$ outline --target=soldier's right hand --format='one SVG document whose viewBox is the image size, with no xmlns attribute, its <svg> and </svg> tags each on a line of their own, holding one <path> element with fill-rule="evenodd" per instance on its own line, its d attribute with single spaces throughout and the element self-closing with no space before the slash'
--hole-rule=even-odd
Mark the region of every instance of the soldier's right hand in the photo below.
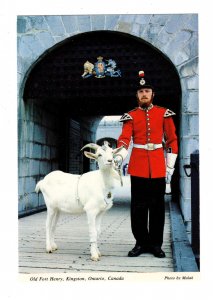
<svg viewBox="0 0 213 300">
<path fill-rule="evenodd" d="M 116 168 L 120 168 L 122 164 L 123 160 L 122 156 L 121 155 L 117 155 L 114 157 L 114 161 Z"/>
</svg>

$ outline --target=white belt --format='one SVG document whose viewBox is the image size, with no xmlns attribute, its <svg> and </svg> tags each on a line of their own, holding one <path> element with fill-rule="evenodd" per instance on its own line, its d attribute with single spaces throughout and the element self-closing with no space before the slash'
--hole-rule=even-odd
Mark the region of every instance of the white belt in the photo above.
<svg viewBox="0 0 213 300">
<path fill-rule="evenodd" d="M 133 147 L 147 150 L 153 150 L 157 149 L 162 148 L 162 144 L 159 144 L 149 143 L 144 145 L 140 144 L 133 144 Z"/>
</svg>

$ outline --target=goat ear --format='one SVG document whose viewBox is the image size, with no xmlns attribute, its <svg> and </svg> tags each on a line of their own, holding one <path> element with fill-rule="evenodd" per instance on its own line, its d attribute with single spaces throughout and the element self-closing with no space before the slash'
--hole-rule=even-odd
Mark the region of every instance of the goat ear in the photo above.
<svg viewBox="0 0 213 300">
<path fill-rule="evenodd" d="M 97 155 L 93 153 L 86 151 L 84 151 L 84 155 L 88 158 L 93 159 L 97 159 Z"/>
</svg>

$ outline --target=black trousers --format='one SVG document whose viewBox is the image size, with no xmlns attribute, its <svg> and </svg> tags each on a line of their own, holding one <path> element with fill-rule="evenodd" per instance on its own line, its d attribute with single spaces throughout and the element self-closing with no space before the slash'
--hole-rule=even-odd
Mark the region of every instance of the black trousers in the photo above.
<svg viewBox="0 0 213 300">
<path fill-rule="evenodd" d="M 165 205 L 164 201 L 165 187 L 165 178 L 143 178 L 139 177 L 131 176 L 131 224 L 132 232 L 136 240 L 137 244 L 144 246 L 154 246 L 152 247 L 160 246 L 161 248 L 163 241 L 163 236 L 165 217 Z"/>
</svg>

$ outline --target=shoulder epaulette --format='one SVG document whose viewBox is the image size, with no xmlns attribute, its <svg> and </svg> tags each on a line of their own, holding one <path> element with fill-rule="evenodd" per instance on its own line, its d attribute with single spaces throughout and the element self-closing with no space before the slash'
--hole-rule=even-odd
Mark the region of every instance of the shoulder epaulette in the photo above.
<svg viewBox="0 0 213 300">
<path fill-rule="evenodd" d="M 168 109 L 167 109 L 164 114 L 165 119 L 167 117 L 169 117 L 175 115 L 176 115 L 172 110 Z"/>
<path fill-rule="evenodd" d="M 134 119 L 127 113 L 125 113 L 120 119 L 119 121 L 122 122 Z"/>
</svg>

